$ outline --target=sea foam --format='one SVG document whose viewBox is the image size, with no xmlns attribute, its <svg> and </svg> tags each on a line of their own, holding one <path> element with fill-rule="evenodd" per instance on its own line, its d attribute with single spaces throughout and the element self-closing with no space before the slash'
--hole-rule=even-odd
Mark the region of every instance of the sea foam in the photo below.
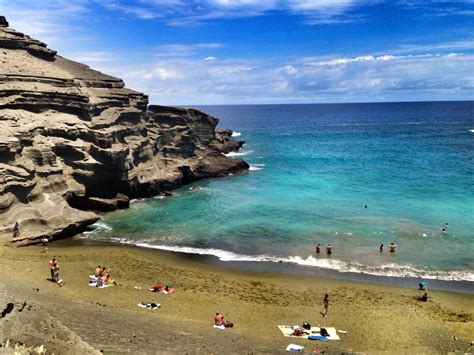
<svg viewBox="0 0 474 355">
<path fill-rule="evenodd" d="M 416 268 L 410 265 L 400 265 L 393 263 L 385 264 L 377 266 L 370 266 L 355 262 L 349 262 L 331 258 L 318 258 L 311 256 L 306 258 L 299 256 L 280 257 L 268 255 L 250 255 L 240 254 L 229 251 L 213 248 L 201 248 L 182 246 L 175 246 L 154 244 L 143 241 L 134 241 L 123 238 L 113 238 L 115 242 L 126 244 L 131 244 L 140 247 L 163 250 L 172 252 L 203 255 L 211 255 L 217 257 L 220 261 L 253 262 L 290 263 L 308 267 L 314 267 L 333 270 L 343 273 L 358 273 L 388 277 L 434 279 L 448 281 L 474 281 L 474 272 L 462 270 L 448 271 L 425 270 Z"/>
<path fill-rule="evenodd" d="M 265 164 L 250 164 L 249 169 L 251 171 L 258 171 L 263 170 L 263 166 L 264 168 Z"/>
<path fill-rule="evenodd" d="M 237 137 L 241 136 L 241 133 L 239 132 L 233 132 L 232 135 L 232 137 Z"/>
<path fill-rule="evenodd" d="M 225 154 L 228 158 L 229 157 L 243 156 L 253 153 L 253 151 L 242 151 L 240 152 L 232 152 Z"/>
</svg>

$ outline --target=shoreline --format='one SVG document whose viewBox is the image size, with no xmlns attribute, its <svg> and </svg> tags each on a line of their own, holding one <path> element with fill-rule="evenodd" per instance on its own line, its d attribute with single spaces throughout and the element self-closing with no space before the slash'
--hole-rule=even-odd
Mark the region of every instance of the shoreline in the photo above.
<svg viewBox="0 0 474 355">
<path fill-rule="evenodd" d="M 152 352 L 162 348 L 164 353 L 182 352 L 201 353 L 278 353 L 283 351 L 289 343 L 304 345 L 306 351 L 316 349 L 327 352 L 399 352 L 432 353 L 473 350 L 470 346 L 471 336 L 474 332 L 474 299 L 472 295 L 428 289 L 430 300 L 425 303 L 416 300 L 420 293 L 415 287 L 411 289 L 306 275 L 292 275 L 261 270 L 255 271 L 230 269 L 221 265 L 203 262 L 202 258 L 129 246 L 94 245 L 74 245 L 67 240 L 49 244 L 49 253 L 42 253 L 40 245 L 21 248 L 0 247 L 0 277 L 20 303 L 26 300 L 52 315 L 93 348 L 114 353 L 118 348 L 134 352 Z M 293 325 L 305 322 L 346 331 L 340 334 L 341 340 L 324 343 L 284 337 L 276 325 L 282 324 Z M 110 267 L 117 286 L 101 289 L 88 286 L 88 276 L 98 264 Z M 46 262 L 53 256 L 58 258 L 62 276 L 66 283 L 63 288 L 47 280 L 49 273 Z M 232 330 L 221 331 L 212 328 L 213 314 L 218 309 L 235 325 Z M 147 288 L 158 283 L 169 284 L 177 290 L 171 295 L 151 294 L 146 292 Z M 328 317 L 322 318 L 322 297 L 329 292 L 331 303 Z M 155 311 L 139 308 L 136 304 L 143 301 L 160 303 L 162 307 Z"/>
<path fill-rule="evenodd" d="M 416 289 L 421 281 L 427 281 L 430 289 L 445 291 L 457 292 L 467 294 L 474 294 L 474 282 L 465 280 L 444 280 L 409 276 L 403 277 L 399 276 L 377 275 L 361 272 L 349 272 L 315 266 L 309 266 L 288 262 L 262 261 L 245 261 L 221 260 L 218 256 L 210 254 L 203 254 L 179 251 L 175 250 L 167 250 L 128 243 L 95 241 L 91 239 L 78 237 L 78 236 L 58 241 L 61 245 L 68 246 L 111 246 L 149 250 L 158 254 L 163 253 L 176 256 L 185 260 L 192 260 L 200 263 L 207 264 L 232 270 L 255 272 L 267 272 L 286 275 L 305 276 L 315 276 L 331 279 L 351 281 L 380 285 L 401 287 L 409 289 Z"/>
</svg>

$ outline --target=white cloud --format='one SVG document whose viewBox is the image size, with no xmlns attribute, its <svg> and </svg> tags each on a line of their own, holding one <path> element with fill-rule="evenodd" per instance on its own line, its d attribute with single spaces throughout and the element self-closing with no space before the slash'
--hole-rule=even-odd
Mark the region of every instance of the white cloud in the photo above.
<svg viewBox="0 0 474 355">
<path fill-rule="evenodd" d="M 217 60 L 217 58 L 213 56 L 209 56 L 205 58 L 204 57 L 204 61 L 213 61 Z"/>
<path fill-rule="evenodd" d="M 172 105 L 197 104 L 252 103 L 319 102 L 373 101 L 377 100 L 388 101 L 409 100 L 464 99 L 471 98 L 474 84 L 474 75 L 470 74 L 474 65 L 474 55 L 453 53 L 449 54 L 426 53 L 418 55 L 369 55 L 349 58 L 312 58 L 311 65 L 305 60 L 282 58 L 265 58 L 249 60 L 240 59 L 212 61 L 204 61 L 200 58 L 183 57 L 167 60 L 163 58 L 145 63 L 139 58 L 132 64 L 113 66 L 103 63 L 107 73 L 123 78 L 129 87 L 149 94 L 151 103 Z M 313 64 L 320 63 L 336 63 L 344 59 L 344 64 Z"/>
<path fill-rule="evenodd" d="M 185 57 L 197 54 L 203 51 L 206 51 L 212 49 L 217 49 L 225 46 L 221 43 L 196 43 L 192 44 L 169 44 L 154 46 L 152 51 L 155 56 L 164 57 Z"/>
</svg>

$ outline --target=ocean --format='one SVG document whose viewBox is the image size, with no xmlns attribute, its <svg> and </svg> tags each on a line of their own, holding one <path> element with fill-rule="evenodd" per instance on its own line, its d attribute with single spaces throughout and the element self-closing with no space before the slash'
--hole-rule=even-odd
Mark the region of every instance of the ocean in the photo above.
<svg viewBox="0 0 474 355">
<path fill-rule="evenodd" d="M 306 267 L 336 270 L 340 272 L 402 277 L 421 277 L 426 279 L 474 281 L 474 102 L 426 102 L 417 103 L 203 106 L 199 108 L 220 118 L 219 127 L 232 129 L 236 138 L 247 141 L 242 150 L 229 156 L 244 158 L 250 165 L 249 174 L 201 181 L 182 187 L 171 197 L 150 199 L 132 204 L 130 209 L 108 214 L 82 237 L 93 241 L 118 242 L 179 252 L 214 255 L 223 261 L 289 263 Z M 333 244 L 333 255 L 327 256 L 324 252 L 327 243 Z M 396 253 L 388 253 L 388 245 L 392 242 L 398 245 Z M 315 255 L 316 243 L 321 243 L 322 254 Z M 189 190 L 190 186 L 201 186 L 201 190 Z M 385 247 L 384 253 L 378 252 L 381 244 Z M 446 234 L 440 233 L 447 222 Z"/>
</svg>

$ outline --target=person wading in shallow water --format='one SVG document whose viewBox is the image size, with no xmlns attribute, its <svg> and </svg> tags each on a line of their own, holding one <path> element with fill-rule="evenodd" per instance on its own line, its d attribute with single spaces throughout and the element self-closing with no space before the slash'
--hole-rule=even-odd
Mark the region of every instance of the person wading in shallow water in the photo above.
<svg viewBox="0 0 474 355">
<path fill-rule="evenodd" d="M 397 245 L 392 242 L 389 245 L 389 250 L 392 254 L 393 253 L 395 252 L 397 247 L 399 246 Z"/>
<path fill-rule="evenodd" d="M 326 251 L 327 255 L 331 255 L 332 253 L 332 245 L 330 244 L 328 244 L 326 248 Z"/>
<path fill-rule="evenodd" d="M 379 250 L 381 252 L 383 252 L 383 246 L 385 245 L 381 244 Z"/>
<path fill-rule="evenodd" d="M 327 317 L 326 316 L 328 312 L 329 305 L 329 301 L 328 294 L 325 294 L 325 296 L 323 302 L 323 317 Z"/>
<path fill-rule="evenodd" d="M 320 253 L 320 244 L 318 243 L 316 247 L 316 251 L 315 249 L 317 255 L 318 254 Z"/>
</svg>

